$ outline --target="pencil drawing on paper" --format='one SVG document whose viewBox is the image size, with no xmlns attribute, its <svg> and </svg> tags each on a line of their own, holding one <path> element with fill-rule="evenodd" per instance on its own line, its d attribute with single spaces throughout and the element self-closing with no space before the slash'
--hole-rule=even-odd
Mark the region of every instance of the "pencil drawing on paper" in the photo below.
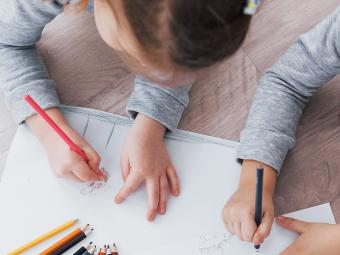
<svg viewBox="0 0 340 255">
<path fill-rule="evenodd" d="M 228 233 L 224 233 L 222 234 L 216 234 L 210 237 L 203 236 L 201 237 L 201 241 L 199 244 L 199 248 L 198 246 L 201 255 L 224 255 L 224 248 L 227 244 L 231 242 L 232 236 L 232 235 Z"/>
<path fill-rule="evenodd" d="M 92 183 L 86 183 L 84 187 L 80 190 L 80 194 L 86 196 L 95 195 L 95 191 L 104 187 L 106 184 L 109 178 L 109 175 L 107 171 L 103 168 L 100 171 L 100 180 L 97 181 Z M 112 138 L 115 127 L 115 122 L 113 122 L 111 130 L 105 144 L 105 149 L 106 151 Z M 87 121 L 84 128 L 82 136 L 85 137 L 89 125 L 90 119 L 90 115 L 88 115 Z"/>
<path fill-rule="evenodd" d="M 96 190 L 103 188 L 106 184 L 109 178 L 109 175 L 107 171 L 104 170 L 106 169 L 101 169 L 101 174 L 100 172 L 101 178 L 101 179 L 95 182 L 91 183 L 89 183 L 85 184 L 85 187 L 80 190 L 80 194 L 86 196 L 92 195 L 94 194 Z"/>
</svg>

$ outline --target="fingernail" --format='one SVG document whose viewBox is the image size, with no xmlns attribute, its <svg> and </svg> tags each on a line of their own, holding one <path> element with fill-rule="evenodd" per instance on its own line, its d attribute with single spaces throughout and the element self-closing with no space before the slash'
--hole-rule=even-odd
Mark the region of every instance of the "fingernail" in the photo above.
<svg viewBox="0 0 340 255">
<path fill-rule="evenodd" d="M 157 210 L 153 211 L 148 214 L 148 219 L 149 221 L 153 221 L 155 218 L 157 211 Z"/>
<path fill-rule="evenodd" d="M 174 190 L 173 194 L 176 196 L 180 195 L 179 194 L 179 190 L 177 189 L 175 190 Z"/>
<path fill-rule="evenodd" d="M 115 202 L 119 204 L 123 202 L 124 200 L 124 198 L 122 197 L 117 196 L 115 199 Z"/>
<path fill-rule="evenodd" d="M 282 221 L 286 219 L 282 216 L 278 216 L 277 219 Z"/>
<path fill-rule="evenodd" d="M 160 210 L 159 214 L 160 213 L 161 214 L 165 214 L 166 210 L 166 208 L 165 207 L 161 207 Z"/>
</svg>

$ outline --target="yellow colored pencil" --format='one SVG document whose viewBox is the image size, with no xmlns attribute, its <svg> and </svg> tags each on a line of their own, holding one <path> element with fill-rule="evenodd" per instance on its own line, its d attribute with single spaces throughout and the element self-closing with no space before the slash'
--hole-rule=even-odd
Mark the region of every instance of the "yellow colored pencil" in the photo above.
<svg viewBox="0 0 340 255">
<path fill-rule="evenodd" d="M 75 220 L 71 220 L 60 226 L 37 238 L 34 240 L 20 247 L 19 248 L 8 253 L 8 255 L 18 255 L 31 248 L 59 233 L 73 226 L 78 220 L 79 219 L 73 219 Z"/>
</svg>

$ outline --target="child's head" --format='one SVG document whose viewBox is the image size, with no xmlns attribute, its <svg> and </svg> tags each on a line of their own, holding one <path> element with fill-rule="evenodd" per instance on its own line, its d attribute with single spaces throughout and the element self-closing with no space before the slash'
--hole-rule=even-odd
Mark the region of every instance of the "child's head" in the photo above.
<svg viewBox="0 0 340 255">
<path fill-rule="evenodd" d="M 150 78 L 160 81 L 165 80 L 173 82 L 175 76 L 189 74 L 203 68 L 208 67 L 233 54 L 241 45 L 248 30 L 251 17 L 243 14 L 245 0 L 124 0 L 95 0 L 95 14 L 96 22 L 99 32 L 106 43 L 112 47 L 121 51 L 127 56 L 128 62 L 134 68 Z"/>
</svg>

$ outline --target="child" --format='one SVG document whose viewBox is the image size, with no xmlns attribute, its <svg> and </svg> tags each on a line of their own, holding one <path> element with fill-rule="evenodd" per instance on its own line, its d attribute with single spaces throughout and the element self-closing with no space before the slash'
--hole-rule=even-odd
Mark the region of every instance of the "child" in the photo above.
<svg viewBox="0 0 340 255">
<path fill-rule="evenodd" d="M 147 217 L 151 222 L 157 214 L 165 214 L 169 190 L 175 196 L 179 195 L 179 183 L 176 172 L 170 161 L 163 139 L 166 129 L 171 131 L 176 128 L 182 113 L 188 102 L 188 92 L 196 71 L 214 64 L 232 55 L 240 46 L 248 30 L 251 16 L 244 14 L 244 10 L 248 13 L 255 9 L 254 4 L 245 9 L 245 0 L 168 0 L 95 0 L 94 5 L 95 20 L 100 35 L 109 46 L 123 53 L 125 59 L 131 67 L 146 78 L 137 77 L 134 90 L 128 102 L 127 110 L 135 120 L 125 142 L 121 157 L 122 175 L 125 183 L 115 198 L 116 203 L 121 203 L 145 181 L 149 201 Z M 54 81 L 50 80 L 35 45 L 39 39 L 44 27 L 65 9 L 76 11 L 89 5 L 87 0 L 29 0 L 24 1 L 14 0 L 0 0 L 0 76 L 5 94 L 6 102 L 18 124 L 25 122 L 43 145 L 52 168 L 58 176 L 70 178 L 81 181 L 95 181 L 98 177 L 100 158 L 91 146 L 68 125 L 58 109 L 59 103 Z M 25 94 L 30 94 L 77 144 L 85 151 L 89 160 L 88 165 L 76 154 L 70 151 L 41 118 L 36 116 L 23 99 Z"/>
<path fill-rule="evenodd" d="M 241 143 L 238 153 L 238 157 L 243 160 L 242 172 L 238 189 L 226 204 L 223 214 L 224 222 L 229 230 L 243 240 L 260 244 L 269 235 L 274 216 L 273 203 L 272 199 L 276 180 L 276 176 L 280 169 L 287 153 L 295 144 L 295 131 L 299 119 L 307 102 L 318 88 L 340 73 L 340 6 L 331 15 L 309 32 L 301 36 L 297 41 L 278 61 L 274 66 L 267 71 L 262 79 L 249 114 L 247 124 L 241 135 Z M 307 225 L 300 222 L 292 222 L 281 217 L 278 222 L 283 225 L 303 234 L 294 246 L 284 253 L 284 255 L 303 254 L 339 254 L 340 246 L 340 226 L 316 225 Z M 257 228 L 254 221 L 254 196 L 248 195 L 255 192 L 255 168 L 260 164 L 264 164 L 265 170 L 263 204 L 263 217 L 262 224 Z M 315 230 L 311 235 L 311 230 Z"/>
</svg>

